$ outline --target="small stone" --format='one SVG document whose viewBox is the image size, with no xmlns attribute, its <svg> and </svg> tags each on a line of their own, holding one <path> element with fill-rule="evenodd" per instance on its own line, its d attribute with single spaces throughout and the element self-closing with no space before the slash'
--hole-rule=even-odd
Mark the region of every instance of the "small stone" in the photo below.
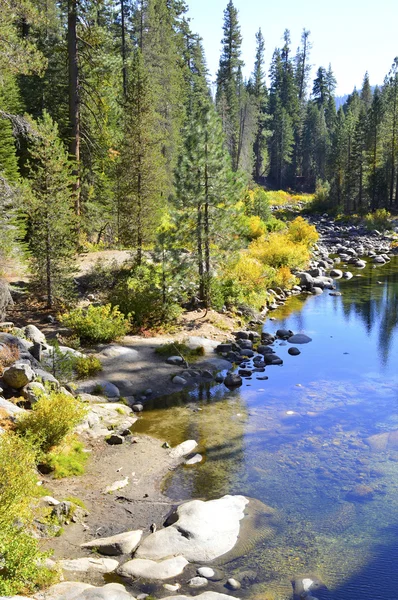
<svg viewBox="0 0 398 600">
<path fill-rule="evenodd" d="M 292 356 L 296 356 L 300 354 L 301 353 L 299 349 L 295 347 L 292 347 L 288 349 L 288 354 Z"/>
<path fill-rule="evenodd" d="M 125 440 L 123 436 L 118 434 L 112 434 L 106 438 L 106 442 L 110 445 L 118 445 L 123 444 Z"/>
<path fill-rule="evenodd" d="M 172 383 L 177 385 L 181 385 L 183 386 L 187 384 L 187 380 L 186 379 L 182 377 L 177 375 L 172 379 Z"/>
<path fill-rule="evenodd" d="M 195 588 L 199 588 L 204 587 L 208 585 L 208 581 L 205 577 L 197 576 L 195 577 L 194 577 L 188 582 L 190 587 Z"/>
<path fill-rule="evenodd" d="M 171 592 L 177 592 L 180 588 L 181 587 L 180 584 L 176 583 L 177 584 L 169 584 L 165 583 L 167 584 L 163 584 L 163 588 Z M 138 595 L 137 598 L 138 600 Z"/>
<path fill-rule="evenodd" d="M 162 445 L 162 448 L 167 449 L 171 448 L 170 447 L 169 443 L 168 442 L 164 442 Z"/>
<path fill-rule="evenodd" d="M 183 365 L 185 361 L 184 360 L 182 357 L 178 356 L 171 356 L 167 358 L 166 362 L 169 364 L 179 366 Z"/>
<path fill-rule="evenodd" d="M 222 373 L 218 373 L 217 375 L 216 373 L 215 379 L 214 377 L 215 382 L 219 383 L 223 383 L 224 381 L 224 375 L 223 377 Z"/>
<path fill-rule="evenodd" d="M 195 440 L 186 440 L 171 450 L 170 454 L 168 455 L 172 458 L 179 458 L 184 456 L 190 453 L 196 448 L 198 444 Z"/>
<path fill-rule="evenodd" d="M 185 464 L 188 465 L 193 465 L 202 462 L 203 458 L 201 454 L 195 454 L 193 457 L 185 461 Z"/>
<path fill-rule="evenodd" d="M 233 590 L 237 590 L 241 588 L 241 584 L 237 580 L 233 578 L 228 578 L 226 586 Z"/>
<path fill-rule="evenodd" d="M 201 567 L 197 569 L 197 573 L 202 577 L 204 577 L 208 579 L 212 577 L 214 577 L 215 573 L 213 569 L 209 567 Z"/>
<path fill-rule="evenodd" d="M 224 385 L 229 388 L 231 388 L 238 387 L 242 385 L 242 379 L 239 375 L 232 373 L 228 373 L 224 380 Z"/>
<path fill-rule="evenodd" d="M 142 412 L 143 410 L 143 405 L 139 403 L 135 403 L 137 404 L 133 404 L 132 407 L 133 412 Z"/>
</svg>

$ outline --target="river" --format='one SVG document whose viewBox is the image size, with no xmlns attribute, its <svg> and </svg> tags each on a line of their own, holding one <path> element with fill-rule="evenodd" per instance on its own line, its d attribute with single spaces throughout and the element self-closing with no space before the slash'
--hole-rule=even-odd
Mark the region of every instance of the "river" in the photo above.
<svg viewBox="0 0 398 600">
<path fill-rule="evenodd" d="M 237 390 L 229 392 L 223 384 L 158 399 L 149 404 L 134 430 L 165 439 L 172 445 L 195 438 L 205 459 L 202 463 L 172 471 L 164 483 L 165 494 L 178 501 L 196 498 L 211 499 L 227 494 L 242 494 L 260 501 L 273 510 L 260 516 L 247 539 L 244 555 L 230 558 L 228 573 L 243 582 L 240 596 L 265 600 L 287 600 L 292 596 L 291 580 L 298 575 L 316 574 L 326 583 L 334 600 L 397 600 L 398 593 L 398 432 L 398 391 L 398 257 L 376 269 L 371 264 L 361 270 L 355 269 L 352 280 L 335 282 L 342 296 L 330 296 L 327 289 L 321 296 L 296 296 L 272 314 L 275 320 L 266 320 L 264 330 L 274 333 L 280 327 L 307 334 L 313 341 L 300 347 L 300 356 L 289 356 L 287 342 L 276 342 L 273 347 L 284 362 L 283 366 L 269 366 L 264 373 L 256 373 Z"/>
</svg>

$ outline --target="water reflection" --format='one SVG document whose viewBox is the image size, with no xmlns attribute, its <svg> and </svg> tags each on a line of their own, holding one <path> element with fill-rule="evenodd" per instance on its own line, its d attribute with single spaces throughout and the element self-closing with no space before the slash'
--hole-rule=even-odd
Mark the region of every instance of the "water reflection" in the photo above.
<svg viewBox="0 0 398 600">
<path fill-rule="evenodd" d="M 278 320 L 267 322 L 266 329 L 272 332 L 281 327 L 304 332 L 314 338 L 311 343 L 301 347 L 301 356 L 293 357 L 287 354 L 288 345 L 276 342 L 275 349 L 285 362 L 281 367 L 267 367 L 268 380 L 248 379 L 239 391 L 230 393 L 222 386 L 201 388 L 194 394 L 183 393 L 154 402 L 138 424 L 139 430 L 169 440 L 173 445 L 190 438 L 196 439 L 206 461 L 193 467 L 184 467 L 171 473 L 165 484 L 166 493 L 177 500 L 198 497 L 210 499 L 228 493 L 246 494 L 275 509 L 281 526 L 274 535 L 257 541 L 242 557 L 235 557 L 228 563 L 228 573 L 242 579 L 250 573 L 239 595 L 284 600 L 291 597 L 290 579 L 301 573 L 317 573 L 331 589 L 336 600 L 392 600 L 398 597 L 396 576 L 391 576 L 398 553 L 398 405 L 397 338 L 398 306 L 398 263 L 397 258 L 389 264 L 372 270 L 371 265 L 351 280 L 336 282 L 343 296 L 332 297 L 326 292 L 320 297 L 294 298 L 274 313 Z M 382 446 L 383 434 L 389 434 L 390 444 Z"/>
</svg>

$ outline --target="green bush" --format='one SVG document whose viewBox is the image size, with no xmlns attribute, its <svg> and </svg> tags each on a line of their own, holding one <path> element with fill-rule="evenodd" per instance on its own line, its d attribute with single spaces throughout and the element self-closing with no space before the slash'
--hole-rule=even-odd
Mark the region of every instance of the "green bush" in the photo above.
<svg viewBox="0 0 398 600">
<path fill-rule="evenodd" d="M 102 365 L 101 360 L 94 356 L 84 356 L 75 358 L 73 367 L 76 373 L 77 378 L 81 379 L 89 377 L 94 375 L 102 371 Z"/>
<path fill-rule="evenodd" d="M 71 396 L 61 392 L 53 391 L 45 396 L 43 395 L 33 407 L 33 410 L 20 417 L 17 422 L 17 431 L 32 441 L 40 451 L 46 453 L 52 448 L 60 444 L 65 438 L 83 419 L 87 410 L 80 401 Z"/>
<path fill-rule="evenodd" d="M 387 210 L 383 208 L 384 209 L 378 209 L 372 213 L 368 213 L 365 217 L 365 221 L 366 227 L 370 230 L 375 230 L 385 231 L 392 228 L 390 218 L 391 220 L 391 214 Z"/>
<path fill-rule="evenodd" d="M 129 277 L 119 283 L 115 290 L 110 294 L 109 299 L 113 305 L 117 305 L 125 316 L 131 315 L 132 321 L 138 329 L 147 329 L 154 328 L 175 323 L 181 313 L 181 308 L 176 300 L 177 292 L 165 285 L 159 268 L 150 263 L 137 266 L 132 270 Z"/>
<path fill-rule="evenodd" d="M 128 312 L 123 315 L 119 310 L 118 306 L 108 304 L 101 306 L 96 306 L 90 305 L 87 309 L 77 308 L 61 316 L 60 320 L 65 325 L 71 329 L 79 336 L 82 342 L 91 343 L 110 342 L 127 334 L 130 327 Z"/>
<path fill-rule="evenodd" d="M 12 432 L 8 432 L 0 436 L 0 595 L 5 596 L 33 592 L 38 588 L 53 583 L 57 574 L 39 566 L 39 561 L 47 556 L 40 551 L 37 541 L 27 531 L 32 523 L 31 503 L 38 494 L 37 477 L 35 465 L 36 457 L 36 452 L 31 443 Z"/>
</svg>

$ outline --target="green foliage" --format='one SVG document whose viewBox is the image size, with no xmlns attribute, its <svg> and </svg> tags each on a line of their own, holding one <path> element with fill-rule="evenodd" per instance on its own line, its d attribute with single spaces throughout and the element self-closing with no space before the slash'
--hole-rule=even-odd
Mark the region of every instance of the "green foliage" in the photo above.
<svg viewBox="0 0 398 600">
<path fill-rule="evenodd" d="M 74 365 L 74 369 L 76 373 L 77 379 L 86 378 L 94 375 L 102 371 L 102 365 L 101 360 L 94 356 L 84 356 L 75 358 Z"/>
<path fill-rule="evenodd" d="M 315 227 L 315 226 L 309 224 L 306 220 L 301 217 L 298 217 L 288 224 L 288 228 L 287 235 L 290 240 L 294 243 L 299 245 L 302 244 L 309 248 L 318 241 L 319 235 Z"/>
<path fill-rule="evenodd" d="M 38 124 L 38 135 L 32 137 L 30 148 L 29 179 L 31 192 L 25 209 L 28 217 L 28 240 L 31 256 L 33 276 L 38 290 L 46 290 L 47 305 L 51 307 L 56 303 L 64 303 L 73 297 L 73 287 L 72 276 L 74 269 L 74 256 L 76 245 L 76 230 L 74 216 L 74 206 L 72 166 L 67 153 L 58 136 L 58 128 L 46 111 Z"/>
<path fill-rule="evenodd" d="M 53 477 L 57 479 L 73 476 L 78 476 L 83 474 L 85 470 L 85 465 L 88 459 L 88 453 L 84 451 L 84 445 L 75 439 L 73 439 L 62 445 L 62 447 L 46 455 L 45 459 L 45 463 L 48 464 L 53 471 Z M 76 504 L 78 502 L 72 501 Z"/>
<path fill-rule="evenodd" d="M 102 342 L 106 343 L 117 339 L 126 335 L 130 327 L 129 320 L 129 312 L 125 312 L 127 319 L 117 306 L 107 305 L 98 306 L 90 305 L 87 309 L 77 308 L 67 313 L 63 314 L 60 318 L 61 322 L 72 330 L 85 343 L 98 343 Z"/>
<path fill-rule="evenodd" d="M 365 221 L 366 227 L 370 230 L 374 230 L 385 231 L 392 228 L 391 217 L 391 213 L 384 209 L 379 209 L 372 213 L 368 213 L 365 217 Z"/>
<path fill-rule="evenodd" d="M 112 304 L 119 306 L 120 311 L 125 315 L 131 315 L 131 320 L 138 329 L 152 328 L 175 323 L 182 311 L 176 300 L 176 290 L 170 290 L 166 287 L 162 267 L 149 263 L 134 266 L 128 277 L 121 281 L 115 290 L 111 292 L 109 298 Z"/>
<path fill-rule="evenodd" d="M 11 432 L 6 432 L 0 438 L 0 591 L 0 595 L 10 595 L 33 592 L 39 587 L 53 583 L 57 575 L 39 566 L 39 561 L 47 556 L 39 550 L 38 541 L 31 536 L 27 531 L 32 519 L 31 504 L 38 492 L 36 468 L 35 470 L 36 451 L 30 442 Z"/>
<path fill-rule="evenodd" d="M 39 451 L 46 453 L 52 448 L 59 445 L 65 438 L 83 419 L 87 411 L 86 407 L 77 399 L 67 394 L 58 391 L 54 391 L 45 396 L 40 397 L 33 407 L 33 410 L 23 415 L 17 422 L 17 430 L 21 435 L 26 436 L 29 440 L 36 445 Z"/>
<path fill-rule="evenodd" d="M 202 345 L 195 348 L 191 348 L 185 343 L 176 341 L 164 344 L 156 348 L 155 352 L 160 355 L 168 357 L 171 356 L 179 355 L 186 360 L 191 362 L 197 360 L 205 355 L 205 351 Z"/>
</svg>

